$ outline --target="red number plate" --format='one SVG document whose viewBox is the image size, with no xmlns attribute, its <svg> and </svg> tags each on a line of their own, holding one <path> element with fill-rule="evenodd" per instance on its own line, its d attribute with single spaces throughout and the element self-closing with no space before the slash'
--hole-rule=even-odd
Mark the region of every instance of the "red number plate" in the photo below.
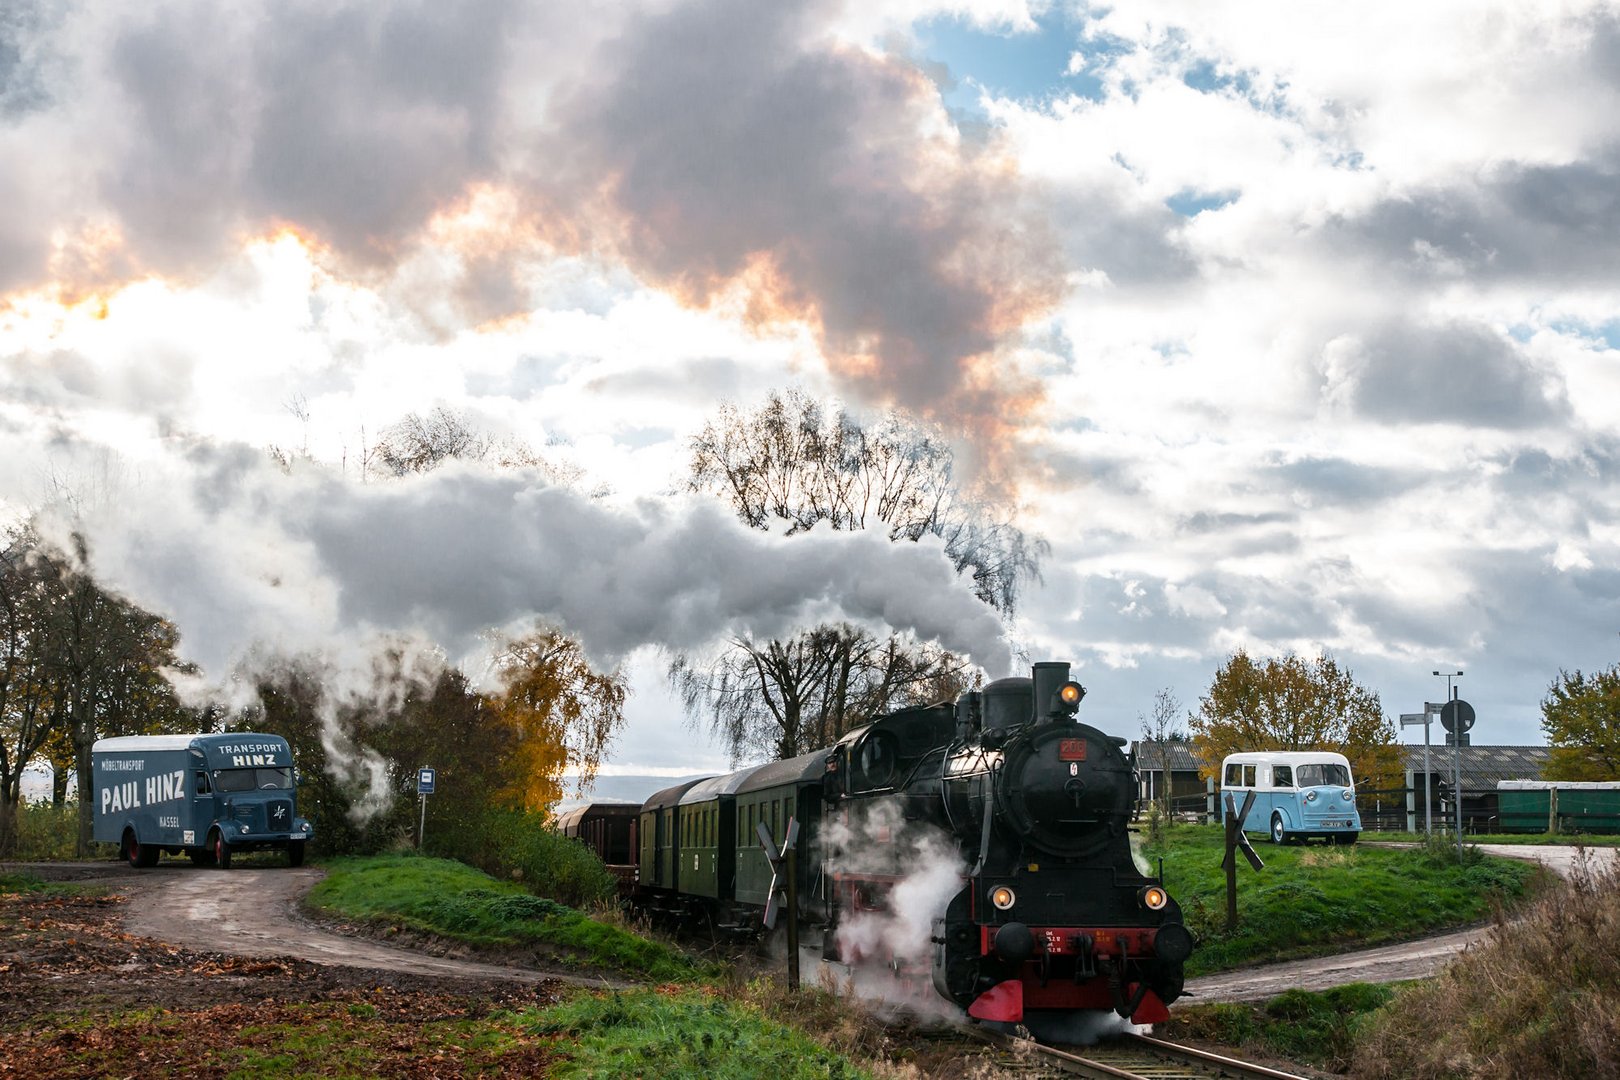
<svg viewBox="0 0 1620 1080">
<path fill-rule="evenodd" d="M 1086 739 L 1064 739 L 1059 742 L 1059 759 L 1065 761 L 1086 761 Z"/>
</svg>

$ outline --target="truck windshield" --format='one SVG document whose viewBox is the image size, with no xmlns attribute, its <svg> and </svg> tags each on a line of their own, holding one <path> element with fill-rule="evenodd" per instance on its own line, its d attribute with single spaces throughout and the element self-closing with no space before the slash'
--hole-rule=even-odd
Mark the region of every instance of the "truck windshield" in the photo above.
<svg viewBox="0 0 1620 1080">
<path fill-rule="evenodd" d="M 1296 771 L 1300 787 L 1335 786 L 1350 786 L 1349 770 L 1343 765 L 1334 763 L 1299 765 Z"/>
<path fill-rule="evenodd" d="M 252 768 L 219 770 L 215 775 L 217 791 L 234 792 L 258 789 L 280 789 L 289 790 L 293 788 L 292 771 L 289 767 L 275 768 Z"/>
</svg>

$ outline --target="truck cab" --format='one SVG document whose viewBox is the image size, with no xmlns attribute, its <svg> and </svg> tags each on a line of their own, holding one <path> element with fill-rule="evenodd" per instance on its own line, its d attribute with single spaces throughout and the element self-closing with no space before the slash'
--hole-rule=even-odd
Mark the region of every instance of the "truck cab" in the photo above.
<svg viewBox="0 0 1620 1080">
<path fill-rule="evenodd" d="M 289 745 L 281 736 L 250 732 L 185 735 L 134 736 L 98 740 L 92 748 L 94 840 L 120 844 L 120 853 L 134 867 L 154 866 L 161 851 L 187 854 L 195 863 L 229 868 L 234 853 L 267 848 L 286 850 L 290 865 L 301 865 L 314 826 L 296 813 L 296 776 Z"/>
</svg>

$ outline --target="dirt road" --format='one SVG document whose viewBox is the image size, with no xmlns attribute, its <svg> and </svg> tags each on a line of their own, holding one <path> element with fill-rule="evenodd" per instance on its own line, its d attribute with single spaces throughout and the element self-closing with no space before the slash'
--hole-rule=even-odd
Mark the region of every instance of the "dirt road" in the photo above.
<svg viewBox="0 0 1620 1080">
<path fill-rule="evenodd" d="M 451 955 L 431 955 L 415 949 L 393 947 L 367 938 L 328 931 L 302 914 L 298 902 L 323 875 L 319 868 L 276 868 L 212 871 L 177 865 L 129 872 L 130 876 L 153 875 L 157 880 L 129 889 L 130 900 L 125 917 L 125 930 L 136 935 L 243 956 L 293 956 L 315 963 L 422 975 L 514 980 L 527 983 L 562 982 L 596 986 L 623 985 L 620 981 L 483 962 Z"/>
</svg>

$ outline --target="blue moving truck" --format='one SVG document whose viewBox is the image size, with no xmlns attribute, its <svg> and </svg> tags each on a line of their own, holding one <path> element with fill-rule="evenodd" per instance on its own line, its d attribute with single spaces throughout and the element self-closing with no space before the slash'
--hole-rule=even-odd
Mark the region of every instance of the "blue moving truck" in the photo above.
<svg viewBox="0 0 1620 1080">
<path fill-rule="evenodd" d="M 161 851 L 187 854 L 195 863 L 229 869 L 233 853 L 264 848 L 285 849 L 291 866 L 301 866 L 314 827 L 296 814 L 294 769 L 289 744 L 280 736 L 258 733 L 138 736 L 102 739 L 92 745 L 94 840 L 120 844 L 120 852 L 133 868 L 154 866 Z"/>
</svg>

